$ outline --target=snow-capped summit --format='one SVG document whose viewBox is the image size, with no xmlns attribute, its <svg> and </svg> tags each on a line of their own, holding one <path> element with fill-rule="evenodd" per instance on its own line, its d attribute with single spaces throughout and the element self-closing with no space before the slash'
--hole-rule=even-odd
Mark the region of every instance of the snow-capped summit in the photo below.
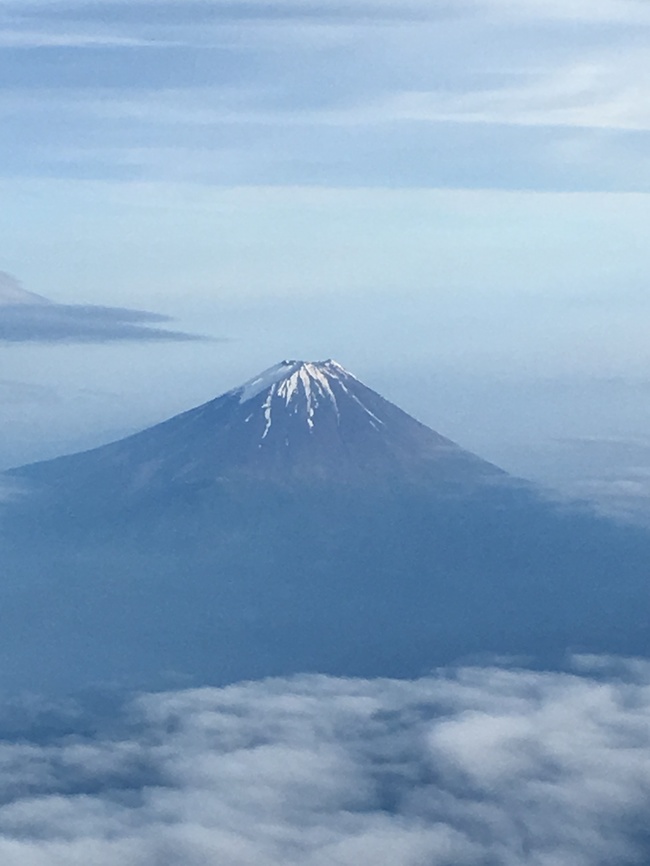
<svg viewBox="0 0 650 866">
<path fill-rule="evenodd" d="M 262 439 L 266 439 L 273 425 L 274 413 L 281 418 L 287 413 L 299 417 L 309 431 L 313 431 L 318 417 L 325 411 L 334 412 L 340 422 L 339 401 L 351 397 L 365 412 L 371 425 L 376 427 L 383 422 L 352 392 L 361 382 L 333 359 L 320 362 L 286 360 L 260 374 L 232 392 L 238 397 L 240 404 L 246 404 L 264 394 L 263 406 L 265 423 Z"/>
<path fill-rule="evenodd" d="M 263 372 L 233 391 L 239 394 L 240 402 L 246 402 L 256 396 L 263 391 L 276 387 L 282 391 L 288 402 L 302 387 L 303 393 L 309 398 L 313 386 L 316 390 L 329 389 L 328 380 L 333 378 L 342 380 L 355 378 L 339 364 L 332 359 L 320 362 L 311 362 L 296 360 L 285 360 Z"/>
<path fill-rule="evenodd" d="M 369 388 L 335 360 L 320 361 L 285 360 L 216 399 L 133 436 L 95 450 L 14 471 L 66 488 L 73 483 L 99 490 L 107 486 L 129 495 L 186 485 L 203 486 L 235 479 L 274 481 L 283 484 L 312 481 L 368 485 L 405 482 L 421 484 L 480 483 L 506 474 L 425 426 Z"/>
</svg>

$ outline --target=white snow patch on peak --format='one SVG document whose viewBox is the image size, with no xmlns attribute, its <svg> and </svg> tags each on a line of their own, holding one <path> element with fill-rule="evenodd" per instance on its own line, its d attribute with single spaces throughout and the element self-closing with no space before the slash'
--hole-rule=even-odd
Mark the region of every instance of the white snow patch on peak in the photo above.
<svg viewBox="0 0 650 866">
<path fill-rule="evenodd" d="M 338 407 L 335 395 L 329 382 L 338 376 L 328 372 L 324 372 L 324 365 L 308 363 L 303 363 L 278 385 L 277 392 L 279 396 L 283 398 L 287 407 L 294 398 L 303 398 L 306 408 L 306 420 L 309 430 L 313 430 L 315 412 L 320 404 L 319 398 L 330 400 L 338 416 Z"/>
<path fill-rule="evenodd" d="M 300 362 L 286 361 L 282 362 L 266 370 L 254 378 L 249 380 L 232 392 L 239 394 L 240 403 L 244 403 L 252 399 L 277 384 L 290 375 Z"/>
<path fill-rule="evenodd" d="M 238 395 L 240 403 L 245 403 L 277 385 L 275 392 L 284 398 L 286 406 L 294 398 L 301 384 L 308 402 L 308 410 L 312 409 L 312 395 L 326 397 L 337 404 L 328 380 L 335 379 L 354 379 L 354 377 L 333 359 L 320 362 L 309 362 L 298 360 L 286 360 L 266 370 L 230 393 Z"/>
</svg>

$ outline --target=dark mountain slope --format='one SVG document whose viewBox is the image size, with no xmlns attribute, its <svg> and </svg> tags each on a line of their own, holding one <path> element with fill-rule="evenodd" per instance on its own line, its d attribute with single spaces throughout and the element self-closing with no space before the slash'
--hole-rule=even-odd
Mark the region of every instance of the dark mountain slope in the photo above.
<svg viewBox="0 0 650 866">
<path fill-rule="evenodd" d="M 617 526 L 579 509 L 554 506 L 527 486 L 434 433 L 373 392 L 333 362 L 310 364 L 286 362 L 254 381 L 192 411 L 113 445 L 13 471 L 13 476 L 38 490 L 5 514 L 0 597 L 0 657 L 10 660 L 0 674 L 0 685 L 69 688 L 104 680 L 148 686 L 165 684 L 167 673 L 211 683 L 305 670 L 368 675 L 411 675 L 474 653 L 523 653 L 545 664 L 559 664 L 568 648 L 596 652 L 650 653 L 648 630 L 650 538 L 639 530 Z"/>
<path fill-rule="evenodd" d="M 279 485 L 306 484 L 316 481 L 358 484 L 399 482 L 473 484 L 504 477 L 504 472 L 472 455 L 420 423 L 370 389 L 332 360 L 316 364 L 286 360 L 238 389 L 133 436 L 98 449 L 14 470 L 11 474 L 36 481 L 59 496 L 64 492 L 91 498 L 98 491 L 105 500 L 108 494 L 123 502 L 136 500 L 166 489 L 209 485 L 226 481 L 272 481 Z"/>
</svg>

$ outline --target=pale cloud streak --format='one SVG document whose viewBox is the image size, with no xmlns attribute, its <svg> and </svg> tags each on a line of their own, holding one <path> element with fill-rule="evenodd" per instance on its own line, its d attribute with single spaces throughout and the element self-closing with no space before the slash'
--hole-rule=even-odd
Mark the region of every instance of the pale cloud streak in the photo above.
<svg viewBox="0 0 650 866">
<path fill-rule="evenodd" d="M 150 326 L 170 322 L 170 317 L 147 311 L 95 305 L 75 305 L 55 303 L 46 298 L 24 290 L 20 282 L 5 272 L 0 272 L 0 343 L 72 343 L 76 342 L 99 343 L 123 340 L 150 341 L 162 340 L 181 341 L 201 339 L 197 336 Z"/>
<path fill-rule="evenodd" d="M 376 99 L 353 100 L 351 104 L 298 110 L 294 108 L 261 109 L 254 106 L 264 94 L 239 89 L 205 88 L 197 90 L 189 97 L 182 89 L 146 92 L 127 99 L 117 92 L 108 100 L 97 101 L 83 92 L 61 104 L 62 108 L 93 113 L 99 117 L 167 125 L 186 124 L 202 126 L 236 125 L 369 127 L 403 122 L 504 124 L 537 127 L 541 126 L 630 131 L 650 131 L 650 75 L 641 58 L 628 58 L 623 69 L 621 64 L 587 61 L 558 69 L 509 71 L 506 76 L 513 82 L 512 86 L 456 93 L 447 91 L 397 91 Z M 266 99 L 277 99 L 278 93 L 269 89 Z"/>
<path fill-rule="evenodd" d="M 521 82 L 508 87 L 455 94 L 436 92 L 405 92 L 388 99 L 379 115 L 386 121 L 401 119 L 413 121 L 501 124 L 528 126 L 569 127 L 638 131 L 650 131 L 650 80 L 645 63 L 628 58 L 625 63 L 581 63 L 563 68 L 534 72 L 523 71 L 510 77 Z"/>
<path fill-rule="evenodd" d="M 68 32 L 58 33 L 21 29 L 5 29 L 0 31 L 0 47 L 9 48 L 81 48 L 122 47 L 135 48 L 160 43 L 132 37 L 94 33 L 82 33 Z"/>
<path fill-rule="evenodd" d="M 570 21 L 575 20 L 594 23 L 650 24 L 650 10 L 645 0 L 476 0 L 475 6 L 488 10 L 496 15 L 510 16 L 516 19 L 549 20 Z"/>
<path fill-rule="evenodd" d="M 170 317 L 146 311 L 110 307 L 75 305 L 50 304 L 42 306 L 26 305 L 0 307 L 0 343 L 72 343 L 76 342 L 97 343 L 125 340 L 148 341 L 185 341 L 201 339 L 197 336 L 150 326 L 170 322 Z"/>
<path fill-rule="evenodd" d="M 481 0 L 459 4 L 420 2 L 287 3 L 159 3 L 154 17 L 149 3 L 75 3 L 5 4 L 0 44 L 8 48 L 0 113 L 9 146 L 3 163 L 5 174 L 169 180 L 183 178 L 206 183 L 377 185 L 379 177 L 391 177 L 391 185 L 517 188 L 526 183 L 538 189 L 647 189 L 649 181 L 645 152 L 632 138 L 650 131 L 650 79 L 646 71 L 648 7 L 633 0 L 546 2 L 539 0 Z M 568 134 L 578 131 L 586 158 L 572 158 Z M 617 133 L 604 153 L 599 134 Z M 58 46 L 62 53 L 54 65 L 47 50 Z M 31 52 L 29 65 L 19 57 L 23 49 Z"/>
<path fill-rule="evenodd" d="M 645 0 L 469 0 L 458 2 L 447 0 L 353 0 L 342 3 L 319 0 L 225 0 L 194 0 L 181 4 L 190 11 L 209 8 L 227 17 L 266 18 L 292 18 L 310 15 L 329 19 L 362 15 L 369 18 L 386 16 L 408 18 L 418 15 L 432 18 L 447 14 L 459 17 L 469 17 L 481 11 L 500 16 L 512 16 L 517 18 L 575 20 L 599 22 L 648 22 L 650 18 Z M 18 3 L 14 0 L 5 0 L 8 9 L 76 10 L 79 15 L 89 8 L 89 0 L 31 0 Z M 125 0 L 100 0 L 92 5 L 97 9 L 115 10 L 126 6 L 146 8 L 155 5 L 162 8 L 180 8 L 179 0 L 139 0 L 135 3 Z"/>
</svg>

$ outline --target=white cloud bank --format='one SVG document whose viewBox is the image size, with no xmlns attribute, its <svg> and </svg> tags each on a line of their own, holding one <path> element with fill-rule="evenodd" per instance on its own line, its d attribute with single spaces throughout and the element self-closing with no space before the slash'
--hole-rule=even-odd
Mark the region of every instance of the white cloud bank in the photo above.
<svg viewBox="0 0 650 866">
<path fill-rule="evenodd" d="M 20 735 L 6 738 L 0 748 L 0 860 L 4 866 L 198 866 L 217 863 L 221 866 L 470 866 L 585 866 L 642 863 L 650 848 L 645 830 L 650 782 L 650 664 L 630 663 L 604 675 L 549 674 L 494 668 L 471 668 L 414 682 L 351 680 L 309 677 L 142 696 L 129 705 L 109 732 L 89 734 L 93 726 L 60 718 L 57 737 L 44 738 L 44 716 Z"/>
</svg>

